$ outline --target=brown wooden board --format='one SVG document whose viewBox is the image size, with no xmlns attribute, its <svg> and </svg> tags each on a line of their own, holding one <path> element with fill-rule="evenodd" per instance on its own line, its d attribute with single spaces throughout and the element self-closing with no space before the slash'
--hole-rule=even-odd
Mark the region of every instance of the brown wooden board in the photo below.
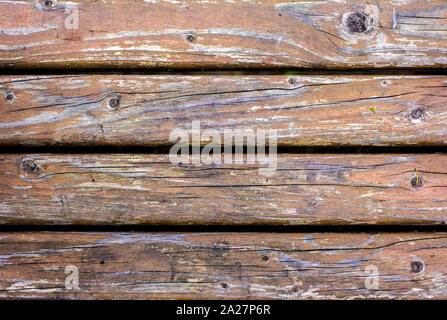
<svg viewBox="0 0 447 320">
<path fill-rule="evenodd" d="M 96 233 L 39 232 L 32 233 L 1 233 L 0 242 L 0 298 L 115 299 L 139 298 L 230 299 L 366 299 L 447 299 L 447 233 L 384 233 L 380 234 L 320 233 L 309 234 L 283 233 Z M 65 288 L 65 277 L 74 276 L 73 266 L 77 268 L 79 279 L 79 290 Z M 65 273 L 66 267 L 73 271 Z"/>
<path fill-rule="evenodd" d="M 187 225 L 353 225 L 357 224 L 368 225 L 443 225 L 447 223 L 447 156 L 438 154 L 429 155 L 409 154 L 376 155 L 372 154 L 278 154 L 277 170 L 268 177 L 257 169 L 267 165 L 241 163 L 215 165 L 171 164 L 168 155 L 116 154 L 105 155 L 93 154 L 82 155 L 40 154 L 27 154 L 7 155 L 0 156 L 0 223 L 5 224 L 141 225 L 146 224 Z"/>
<path fill-rule="evenodd" d="M 441 76 L 201 76 L 97 75 L 61 75 L 57 76 L 0 76 L 0 110 L 0 145 L 66 145 L 89 146 L 101 145 L 118 146 L 126 145 L 135 146 L 173 144 L 168 140 L 174 128 L 191 131 L 193 121 L 200 121 L 201 132 L 207 129 L 216 129 L 222 134 L 225 129 L 253 130 L 255 134 L 262 129 L 277 129 L 278 145 L 313 146 L 335 146 L 346 145 L 365 146 L 432 145 L 443 146 L 447 144 L 447 115 L 445 105 L 447 77 Z"/>
<path fill-rule="evenodd" d="M 164 67 L 177 68 L 286 67 L 323 68 L 370 68 L 397 67 L 444 68 L 447 60 L 447 8 L 445 0 L 360 1 L 355 0 L 307 1 L 284 2 L 277 0 L 248 1 L 236 0 L 193 1 L 189 0 L 171 1 L 116 0 L 112 1 L 77 0 L 59 3 L 55 0 L 35 0 L 12 1 L 0 1 L 0 67 L 33 68 L 78 68 L 101 67 L 159 68 Z"/>
</svg>

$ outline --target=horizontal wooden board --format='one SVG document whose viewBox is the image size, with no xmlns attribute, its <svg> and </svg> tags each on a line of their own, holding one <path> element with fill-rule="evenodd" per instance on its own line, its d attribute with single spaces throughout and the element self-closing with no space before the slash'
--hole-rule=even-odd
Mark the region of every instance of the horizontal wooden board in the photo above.
<svg viewBox="0 0 447 320">
<path fill-rule="evenodd" d="M 246 163 L 211 165 L 182 163 L 177 165 L 171 164 L 168 155 L 118 154 L 107 155 L 91 154 L 86 155 L 32 154 L 5 155 L 0 156 L 0 224 L 11 224 L 139 225 L 146 224 L 183 225 L 310 225 L 314 224 L 335 225 L 373 224 L 412 225 L 434 225 L 447 223 L 447 156 L 438 154 L 430 155 L 406 154 L 384 155 L 310 154 L 278 155 L 277 168 L 269 177 L 257 169 L 267 165 Z"/>
<path fill-rule="evenodd" d="M 447 142 L 447 111 L 445 105 L 447 77 L 441 76 L 211 76 L 89 75 L 54 76 L 0 76 L 0 108 L 2 112 L 0 119 L 0 145 L 66 145 L 89 146 L 100 145 L 127 145 L 136 146 L 173 144 L 168 139 L 175 128 L 192 132 L 192 121 L 199 121 L 202 132 L 206 129 L 217 129 L 221 135 L 227 129 L 251 130 L 276 129 L 279 145 L 316 146 L 354 145 L 359 146 L 432 145 L 445 146 Z"/>
<path fill-rule="evenodd" d="M 0 242 L 0 298 L 113 299 L 141 298 L 222 299 L 383 299 L 447 299 L 447 233 L 413 233 L 369 234 L 324 233 L 308 234 L 236 233 L 69 233 L 50 232 L 27 233 L 1 233 Z M 66 266 L 76 267 L 79 275 L 79 289 L 66 289 L 65 280 L 71 272 L 64 273 Z"/>
<path fill-rule="evenodd" d="M 445 67 L 447 60 L 447 8 L 445 0 L 387 0 L 376 2 L 354 0 L 300 1 L 285 2 L 277 0 L 248 1 L 244 0 L 227 1 L 223 0 L 204 1 L 194 0 L 165 1 L 153 0 L 120 0 L 108 1 L 76 0 L 59 3 L 55 0 L 33 0 L 11 1 L 0 1 L 0 67 L 33 68 L 143 67 L 197 68 L 202 67 L 224 68 L 233 67 L 303 67 L 308 68 Z"/>
</svg>

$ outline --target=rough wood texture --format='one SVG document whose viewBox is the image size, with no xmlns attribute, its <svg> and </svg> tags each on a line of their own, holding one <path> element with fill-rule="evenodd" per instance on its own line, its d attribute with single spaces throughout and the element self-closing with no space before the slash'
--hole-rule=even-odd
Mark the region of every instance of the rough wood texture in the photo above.
<svg viewBox="0 0 447 320">
<path fill-rule="evenodd" d="M 238 298 L 255 299 L 358 299 L 371 298 L 394 299 L 447 299 L 447 233 L 349 234 L 200 233 L 187 234 L 171 233 L 1 233 L 0 244 L 0 298 L 60 298 L 108 299 L 145 298 L 234 299 Z M 65 269 L 70 264 L 79 269 L 79 291 L 65 289 Z M 369 287 L 372 274 L 364 271 L 375 267 L 377 271 L 378 288 Z"/>
<path fill-rule="evenodd" d="M 221 133 L 226 129 L 277 129 L 279 145 L 361 145 L 447 145 L 447 115 L 445 105 L 447 77 L 442 76 L 197 76 L 88 75 L 66 76 L 0 76 L 0 91 L 4 96 L 0 101 L 2 113 L 0 120 L 0 144 L 43 145 L 145 145 L 168 144 L 171 131 L 176 127 L 191 132 L 192 120 L 200 120 L 201 129 L 216 129 Z M 120 102 L 110 109 L 111 101 Z"/>
<path fill-rule="evenodd" d="M 220 165 L 172 165 L 167 155 L 139 155 L 135 154 L 93 155 L 20 154 L 16 155 L 2 155 L 0 161 L 0 223 L 5 224 L 83 224 L 110 225 L 116 224 L 237 225 L 261 224 L 266 225 L 351 224 L 389 224 L 400 225 L 415 224 L 430 225 L 447 223 L 447 155 L 324 155 L 314 154 L 278 155 L 278 170 L 269 178 L 259 173 L 257 165 L 250 164 Z"/>
<path fill-rule="evenodd" d="M 389 67 L 445 67 L 447 59 L 447 35 L 446 31 L 447 9 L 445 0 L 406 0 L 398 1 L 388 0 L 372 2 L 347 0 L 285 2 L 278 0 L 246 1 L 236 0 L 192 1 L 124 0 L 107 1 L 75 0 L 70 2 L 42 1 L 7 1 L 0 1 L 0 65 L 26 68 L 33 67 L 174 67 L 181 68 L 204 67 L 277 67 L 336 68 Z M 79 28 L 75 28 L 73 8 L 78 10 Z"/>
</svg>

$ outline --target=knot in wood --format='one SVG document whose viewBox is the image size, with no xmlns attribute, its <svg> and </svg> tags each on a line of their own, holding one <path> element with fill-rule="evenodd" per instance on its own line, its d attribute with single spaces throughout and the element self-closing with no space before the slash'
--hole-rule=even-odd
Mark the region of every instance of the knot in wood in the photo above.
<svg viewBox="0 0 447 320">
<path fill-rule="evenodd" d="M 346 20 L 346 26 L 350 33 L 361 33 L 366 31 L 368 27 L 367 24 L 367 17 L 365 14 L 358 12 L 349 15 Z"/>
<path fill-rule="evenodd" d="M 415 273 L 419 273 L 423 271 L 424 267 L 422 262 L 418 261 L 413 261 L 410 263 L 411 271 L 411 272 Z"/>
<path fill-rule="evenodd" d="M 22 161 L 20 166 L 23 171 L 27 174 L 34 174 L 38 172 L 39 170 L 39 169 L 36 163 L 31 159 L 26 159 Z"/>
</svg>

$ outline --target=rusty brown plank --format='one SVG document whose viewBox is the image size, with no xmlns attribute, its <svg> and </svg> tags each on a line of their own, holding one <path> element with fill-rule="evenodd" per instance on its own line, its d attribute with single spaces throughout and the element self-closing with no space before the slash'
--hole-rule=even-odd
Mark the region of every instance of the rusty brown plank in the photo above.
<svg viewBox="0 0 447 320">
<path fill-rule="evenodd" d="M 75 0 L 68 2 L 58 2 L 54 0 L 25 0 L 21 1 L 1 1 L 0 6 L 0 66 L 20 68 L 70 68 L 121 67 L 140 68 L 148 67 L 193 68 L 264 67 L 347 68 L 419 67 L 442 68 L 446 65 L 446 33 L 447 7 L 444 0 L 414 0 L 369 2 L 356 0 L 304 1 L 283 2 L 278 0 L 246 1 L 203 1 L 191 0 L 169 1 L 118 0 L 110 1 Z"/>
<path fill-rule="evenodd" d="M 168 155 L 122 154 L 23 154 L 9 155 L 3 154 L 0 158 L 0 224 L 141 225 L 147 224 L 184 225 L 376 225 L 442 225 L 446 223 L 447 179 L 447 156 L 440 154 L 429 155 L 417 154 L 379 154 L 279 154 L 275 170 L 268 177 L 258 170 L 267 166 L 258 162 L 254 164 L 241 163 L 212 165 L 185 163 L 176 165 L 171 163 Z"/>
<path fill-rule="evenodd" d="M 208 299 L 447 299 L 447 293 L 447 233 L 384 233 L 378 234 L 316 233 L 312 234 L 236 233 L 96 233 L 39 232 L 30 233 L 1 233 L 0 244 L 0 298 L 99 299 L 160 298 Z M 65 277 L 76 275 L 73 267 L 77 267 L 79 289 L 74 289 L 75 279 L 65 287 Z M 64 272 L 66 267 L 71 268 L 69 274 Z"/>
<path fill-rule="evenodd" d="M 0 106 L 2 113 L 0 120 L 0 145 L 73 145 L 82 146 L 107 145 L 111 146 L 124 145 L 138 146 L 171 144 L 169 137 L 174 129 L 182 129 L 191 132 L 192 121 L 199 121 L 202 132 L 206 129 L 215 129 L 221 134 L 227 129 L 251 130 L 272 129 L 277 131 L 279 145 L 312 146 L 326 146 L 355 145 L 359 146 L 432 145 L 443 146 L 447 143 L 445 101 L 446 76 L 211 76 L 200 76 L 96 75 L 57 75 L 51 76 L 0 76 Z"/>
</svg>

